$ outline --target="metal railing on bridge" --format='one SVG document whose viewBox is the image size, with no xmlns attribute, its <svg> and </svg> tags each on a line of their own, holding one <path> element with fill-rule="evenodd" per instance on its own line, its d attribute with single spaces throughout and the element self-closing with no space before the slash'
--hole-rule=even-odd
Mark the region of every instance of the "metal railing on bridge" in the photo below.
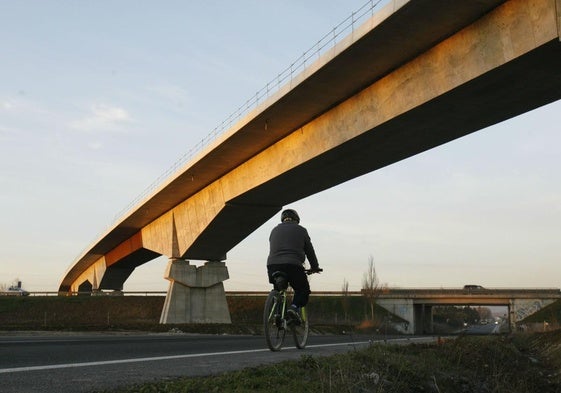
<svg viewBox="0 0 561 393">
<path fill-rule="evenodd" d="M 116 222 L 121 218 L 131 209 L 151 193 L 165 180 L 177 171 L 199 152 L 232 126 L 246 114 L 263 102 L 287 83 L 291 83 L 295 75 L 299 74 L 304 71 L 325 52 L 335 46 L 341 36 L 354 32 L 355 27 L 364 22 L 373 15 L 376 9 L 384 0 L 370 0 L 333 28 L 310 48 L 283 70 L 273 79 L 240 106 L 198 143 L 183 155 L 124 208 L 116 214 L 112 224 Z"/>
<path fill-rule="evenodd" d="M 380 297 L 407 298 L 432 297 L 457 297 L 469 296 L 478 297 L 530 297 L 534 296 L 543 297 L 561 298 L 561 290 L 558 288 L 485 288 L 482 287 L 478 288 L 388 288 L 379 290 Z"/>
</svg>

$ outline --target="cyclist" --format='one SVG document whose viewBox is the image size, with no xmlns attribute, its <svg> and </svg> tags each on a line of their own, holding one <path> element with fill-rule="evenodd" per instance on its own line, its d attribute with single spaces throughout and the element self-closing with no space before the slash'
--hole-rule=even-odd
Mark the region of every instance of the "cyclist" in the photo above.
<svg viewBox="0 0 561 393">
<path fill-rule="evenodd" d="M 272 230 L 269 238 L 270 250 L 267 262 L 267 267 L 269 282 L 274 284 L 273 273 L 278 271 L 283 272 L 287 275 L 288 281 L 294 292 L 293 300 L 291 305 L 287 311 L 289 317 L 299 320 L 299 309 L 308 303 L 309 294 L 311 293 L 309 284 L 304 267 L 304 263 L 307 256 L 312 272 L 319 272 L 320 270 L 316 254 L 309 235 L 306 229 L 300 225 L 300 218 L 295 210 L 291 209 L 286 209 L 281 214 L 281 222 Z"/>
</svg>

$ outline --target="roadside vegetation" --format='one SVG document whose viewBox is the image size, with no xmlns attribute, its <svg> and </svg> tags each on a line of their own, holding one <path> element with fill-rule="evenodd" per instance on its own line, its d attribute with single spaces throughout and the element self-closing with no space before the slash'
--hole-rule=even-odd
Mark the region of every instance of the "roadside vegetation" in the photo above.
<svg viewBox="0 0 561 393">
<path fill-rule="evenodd" d="M 297 361 L 289 361 L 273 365 L 251 368 L 208 377 L 186 378 L 134 386 L 110 391 L 111 393 L 232 392 L 349 392 L 402 393 L 415 392 L 456 393 L 552 393 L 561 391 L 559 372 L 560 358 L 559 353 L 551 354 L 550 347 L 561 344 L 561 332 L 556 332 L 544 335 L 489 336 L 481 337 L 462 337 L 446 341 L 438 345 L 428 345 L 412 344 L 407 346 L 387 345 L 374 345 L 366 349 L 346 354 L 321 358 L 304 355 Z"/>
<path fill-rule="evenodd" d="M 173 329 L 187 332 L 260 334 L 262 329 L 262 319 L 265 296 L 227 296 L 228 304 L 232 319 L 232 325 L 160 325 L 159 321 L 164 301 L 164 296 L 102 296 L 42 297 L 36 296 L 16 297 L 0 296 L 0 330 L 44 330 L 83 331 L 127 330 L 163 332 Z M 315 328 L 324 328 L 348 330 L 350 326 L 359 326 L 370 314 L 370 305 L 363 296 L 326 296 L 324 297 L 312 297 L 308 311 Z M 365 324 L 368 327 L 379 326 L 388 312 L 380 308 L 376 308 L 376 314 L 380 320 Z"/>
<path fill-rule="evenodd" d="M 535 323 L 541 333 L 516 333 L 509 335 L 479 336 L 443 336 L 438 345 L 411 344 L 406 346 L 374 345 L 366 349 L 342 355 L 327 357 L 313 357 L 304 352 L 299 360 L 252 368 L 207 377 L 176 379 L 114 390 L 110 393 L 153 392 L 347 392 L 404 393 L 411 392 L 458 393 L 538 393 L 561 392 L 561 330 L 555 330 L 561 317 L 561 302 L 556 302 L 522 323 L 521 327 Z M 223 334 L 261 334 L 261 321 L 264 297 L 228 297 L 233 324 L 229 325 L 162 325 L 158 323 L 164 300 L 164 296 L 106 296 L 28 297 L 0 297 L 0 325 L 2 330 L 123 331 L 189 332 Z M 372 321 L 372 302 L 365 297 L 344 295 L 317 297 L 310 302 L 310 313 L 315 333 L 338 333 L 342 331 L 381 335 L 393 332 L 384 323 L 388 320 L 386 311 L 376 306 Z M 482 317 L 473 309 L 441 307 L 435 314 L 435 324 L 445 322 L 450 331 L 457 331 L 461 323 Z"/>
<path fill-rule="evenodd" d="M 124 330 L 165 332 L 173 329 L 185 332 L 262 334 L 262 316 L 265 296 L 231 296 L 227 298 L 232 320 L 232 325 L 213 324 L 204 326 L 198 325 L 160 325 L 159 320 L 165 296 L 74 296 L 70 297 L 48 296 L 0 296 L 0 330 L 38 330 L 93 331 Z M 361 332 L 379 332 L 383 334 L 396 334 L 396 325 L 405 323 L 400 318 L 389 313 L 366 297 L 344 294 L 340 296 L 313 296 L 307 309 L 313 323 L 312 330 L 323 332 L 331 332 L 357 330 Z M 444 307 L 435 309 L 434 318 L 434 327 L 437 334 L 453 334 L 462 330 L 464 322 L 474 323 L 479 317 L 475 309 L 467 307 Z"/>
</svg>

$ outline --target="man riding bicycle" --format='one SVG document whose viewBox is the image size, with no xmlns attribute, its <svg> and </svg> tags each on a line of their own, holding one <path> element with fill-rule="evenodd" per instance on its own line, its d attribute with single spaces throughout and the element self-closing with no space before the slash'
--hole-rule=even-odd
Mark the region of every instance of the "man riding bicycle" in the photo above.
<svg viewBox="0 0 561 393">
<path fill-rule="evenodd" d="M 272 230 L 269 238 L 270 250 L 267 262 L 267 270 L 270 283 L 275 284 L 273 273 L 278 272 L 282 272 L 286 274 L 289 283 L 294 291 L 294 295 L 292 303 L 287 312 L 290 317 L 298 319 L 298 313 L 299 309 L 307 304 L 311 291 L 304 267 L 304 263 L 307 257 L 311 268 L 311 272 L 317 272 L 321 271 L 310 237 L 306 229 L 299 224 L 300 219 L 296 211 L 291 209 L 286 209 L 281 214 L 281 222 Z"/>
</svg>

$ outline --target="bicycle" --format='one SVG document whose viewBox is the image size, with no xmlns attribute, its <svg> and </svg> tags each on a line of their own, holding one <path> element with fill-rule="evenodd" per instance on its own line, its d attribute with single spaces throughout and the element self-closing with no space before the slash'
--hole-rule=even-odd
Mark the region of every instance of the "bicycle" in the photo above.
<svg viewBox="0 0 561 393">
<path fill-rule="evenodd" d="M 281 349 L 287 330 L 291 331 L 295 345 L 298 349 L 304 349 L 307 342 L 309 330 L 309 322 L 305 307 L 300 307 L 299 320 L 287 318 L 287 306 L 290 295 L 287 293 L 288 289 L 288 277 L 286 273 L 278 271 L 273 273 L 274 287 L 269 294 L 265 303 L 263 320 L 264 324 L 264 331 L 267 344 L 271 351 L 278 351 Z M 321 272 L 324 269 L 312 270 L 310 269 L 305 271 L 308 275 Z"/>
</svg>

